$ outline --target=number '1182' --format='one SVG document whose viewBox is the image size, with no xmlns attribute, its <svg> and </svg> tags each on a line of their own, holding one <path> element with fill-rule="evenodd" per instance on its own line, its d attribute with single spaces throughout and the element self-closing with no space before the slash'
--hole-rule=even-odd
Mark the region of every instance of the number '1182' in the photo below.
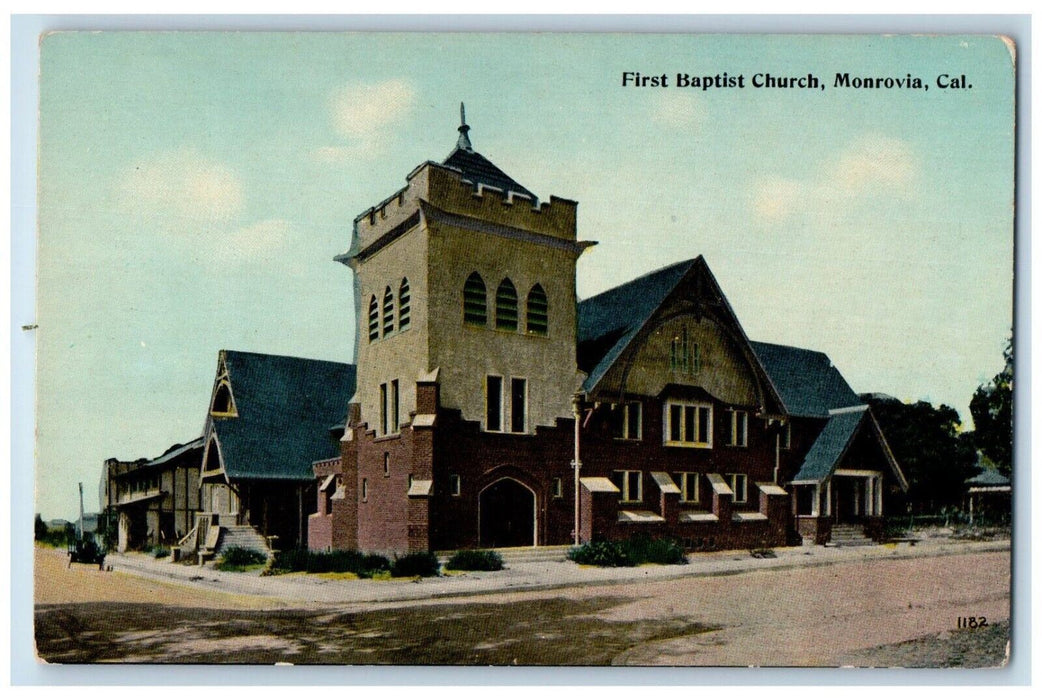
<svg viewBox="0 0 1042 700">
<path fill-rule="evenodd" d="M 957 629 L 974 629 L 988 626 L 986 617 L 957 617 Z"/>
</svg>

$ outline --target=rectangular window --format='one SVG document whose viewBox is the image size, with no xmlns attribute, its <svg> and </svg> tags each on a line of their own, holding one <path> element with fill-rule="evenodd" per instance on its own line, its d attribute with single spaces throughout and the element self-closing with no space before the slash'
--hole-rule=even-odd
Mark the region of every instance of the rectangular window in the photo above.
<svg viewBox="0 0 1042 700">
<path fill-rule="evenodd" d="M 681 491 L 680 500 L 683 503 L 697 503 L 699 500 L 699 474 L 690 472 L 674 473 L 675 482 Z"/>
<path fill-rule="evenodd" d="M 386 383 L 382 383 L 379 388 L 380 392 L 379 396 L 380 408 L 380 435 L 386 435 L 388 431 L 388 417 L 387 410 L 388 388 Z"/>
<path fill-rule="evenodd" d="M 511 432 L 518 433 L 524 433 L 526 429 L 527 395 L 527 382 L 525 379 L 511 378 Z"/>
<path fill-rule="evenodd" d="M 390 462 L 389 453 L 385 452 L 383 456 L 383 474 L 386 479 L 390 476 Z"/>
<path fill-rule="evenodd" d="M 620 502 L 642 502 L 642 472 L 633 470 L 622 470 L 613 472 L 612 482 L 620 489 Z"/>
<path fill-rule="evenodd" d="M 501 377 L 490 375 L 486 377 L 486 418 L 485 429 L 488 431 L 499 432 L 503 430 L 502 414 L 503 410 L 503 381 Z"/>
<path fill-rule="evenodd" d="M 675 404 L 667 404 L 668 412 L 667 418 L 668 428 L 669 442 L 677 443 L 681 442 L 681 430 L 683 422 L 682 418 L 683 414 L 683 407 Z"/>
<path fill-rule="evenodd" d="M 560 477 L 554 477 L 552 484 L 552 497 L 557 499 L 563 498 L 564 494 L 563 489 L 563 479 Z"/>
<path fill-rule="evenodd" d="M 743 410 L 734 410 L 731 415 L 731 432 L 729 445 L 733 446 L 746 447 L 748 435 L 748 413 Z"/>
<path fill-rule="evenodd" d="M 641 439 L 642 419 L 641 404 L 638 400 L 617 405 L 614 409 L 613 417 L 614 421 L 613 432 L 614 437 L 618 439 L 637 440 Z"/>
<path fill-rule="evenodd" d="M 367 478 L 363 478 L 362 480 L 361 495 L 361 499 L 363 502 L 367 502 L 368 492 L 368 482 Z"/>
<path fill-rule="evenodd" d="M 666 401 L 666 420 L 665 432 L 667 445 L 708 448 L 712 447 L 712 406 L 707 404 L 675 401 Z"/>
<path fill-rule="evenodd" d="M 398 433 L 400 426 L 400 414 L 399 409 L 400 405 L 399 394 L 399 381 L 396 379 L 391 382 L 391 411 L 390 409 L 391 420 L 390 424 L 392 433 Z"/>
<path fill-rule="evenodd" d="M 791 423 L 787 423 L 782 430 L 780 434 L 781 449 L 787 450 L 791 448 Z"/>
<path fill-rule="evenodd" d="M 452 496 L 461 496 L 461 480 L 459 474 L 451 474 L 449 479 L 450 483 L 450 492 Z"/>
<path fill-rule="evenodd" d="M 733 503 L 744 503 L 748 501 L 747 482 L 747 475 L 734 473 L 735 474 L 728 474 L 727 477 L 732 490 L 734 492 Z"/>
</svg>

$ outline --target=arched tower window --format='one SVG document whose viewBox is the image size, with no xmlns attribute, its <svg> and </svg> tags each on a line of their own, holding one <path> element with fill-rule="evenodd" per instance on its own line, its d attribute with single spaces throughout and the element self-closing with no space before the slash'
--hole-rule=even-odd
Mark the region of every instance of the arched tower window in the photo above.
<svg viewBox="0 0 1042 700">
<path fill-rule="evenodd" d="M 382 334 L 385 337 L 394 331 L 394 297 L 389 285 L 385 290 L 383 301 L 382 326 Z"/>
<path fill-rule="evenodd" d="M 518 302 L 516 289 L 508 277 L 502 281 L 496 292 L 496 308 L 495 327 L 501 330 L 516 331 L 518 327 Z"/>
<path fill-rule="evenodd" d="M 368 338 L 371 343 L 379 338 L 379 312 L 377 299 L 374 294 L 370 299 L 368 314 Z"/>
<path fill-rule="evenodd" d="M 526 331 L 530 334 L 543 336 L 547 335 L 548 325 L 548 304 L 546 294 L 541 285 L 537 284 L 528 292 L 527 305 Z"/>
<path fill-rule="evenodd" d="M 409 328 L 411 319 L 410 312 L 410 290 L 409 283 L 407 278 L 403 278 L 399 288 L 398 297 L 398 330 L 402 331 Z"/>
<path fill-rule="evenodd" d="M 487 295 L 485 283 L 477 272 L 473 272 L 467 279 L 464 286 L 463 294 L 464 322 L 471 325 L 485 326 L 487 322 Z"/>
</svg>

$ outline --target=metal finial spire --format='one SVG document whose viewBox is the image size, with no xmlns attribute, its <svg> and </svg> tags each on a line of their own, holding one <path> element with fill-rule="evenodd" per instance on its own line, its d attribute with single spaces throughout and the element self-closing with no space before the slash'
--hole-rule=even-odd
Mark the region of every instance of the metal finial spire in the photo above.
<svg viewBox="0 0 1042 700">
<path fill-rule="evenodd" d="M 460 114 L 461 124 L 458 130 L 460 134 L 457 145 L 458 148 L 468 151 L 472 151 L 473 149 L 468 134 L 470 127 L 466 124 L 464 103 L 461 102 L 460 107 Z"/>
</svg>

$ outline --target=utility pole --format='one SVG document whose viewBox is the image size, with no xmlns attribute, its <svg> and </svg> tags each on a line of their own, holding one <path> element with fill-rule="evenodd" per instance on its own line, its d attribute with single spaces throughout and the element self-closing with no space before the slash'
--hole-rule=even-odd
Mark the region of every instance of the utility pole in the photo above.
<svg viewBox="0 0 1042 700">
<path fill-rule="evenodd" d="M 582 394 L 577 393 L 573 395 L 572 404 L 574 420 L 574 457 L 572 464 L 574 475 L 574 546 L 580 546 L 580 472 L 581 468 L 580 451 L 581 406 L 582 400 Z"/>
<path fill-rule="evenodd" d="M 83 486 L 82 482 L 79 482 L 79 510 L 78 533 L 78 538 L 82 539 L 84 534 L 83 529 L 84 514 L 83 495 Z"/>
</svg>

